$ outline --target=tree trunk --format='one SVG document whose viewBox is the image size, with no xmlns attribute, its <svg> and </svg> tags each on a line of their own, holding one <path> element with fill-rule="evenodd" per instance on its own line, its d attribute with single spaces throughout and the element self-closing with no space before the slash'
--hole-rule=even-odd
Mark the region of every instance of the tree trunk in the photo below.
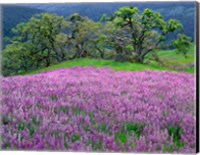
<svg viewBox="0 0 200 155">
<path fill-rule="evenodd" d="M 137 58 L 136 58 L 138 63 L 143 63 L 144 59 L 144 56 L 142 52 L 143 51 L 142 46 L 143 45 L 138 45 L 134 44 L 134 50 L 137 56 Z"/>
<path fill-rule="evenodd" d="M 72 60 L 76 58 L 77 57 L 77 53 L 75 53 L 75 55 L 70 58 L 68 58 L 68 60 Z"/>
<path fill-rule="evenodd" d="M 46 58 L 46 67 L 50 66 L 50 63 L 49 58 Z"/>
<path fill-rule="evenodd" d="M 81 58 L 82 54 L 81 56 L 82 52 L 82 47 L 80 45 L 76 45 L 77 51 L 77 57 L 80 58 Z"/>
<path fill-rule="evenodd" d="M 143 64 L 144 61 L 144 57 L 141 55 L 137 57 L 137 62 Z"/>
<path fill-rule="evenodd" d="M 48 49 L 48 54 L 46 58 L 46 67 L 50 66 L 50 56 L 51 52 L 50 54 L 50 49 Z"/>
<path fill-rule="evenodd" d="M 56 58 L 58 63 L 62 62 L 62 58 L 61 57 L 57 55 Z"/>
<path fill-rule="evenodd" d="M 96 46 L 96 49 L 99 51 L 100 55 L 101 58 L 104 59 L 104 51 L 103 51 L 99 48 Z"/>
</svg>

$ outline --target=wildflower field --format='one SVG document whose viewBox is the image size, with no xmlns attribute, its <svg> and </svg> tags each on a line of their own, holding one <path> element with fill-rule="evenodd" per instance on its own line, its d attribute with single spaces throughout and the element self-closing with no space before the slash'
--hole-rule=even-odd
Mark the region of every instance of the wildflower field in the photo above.
<svg viewBox="0 0 200 155">
<path fill-rule="evenodd" d="M 1 128 L 2 132 L 2 149 L 31 150 L 88 151 L 107 152 L 174 152 L 195 153 L 196 145 L 196 138 L 195 127 L 196 121 L 195 112 L 195 80 L 193 74 L 162 71 L 150 71 L 126 72 L 122 71 L 116 72 L 109 68 L 81 67 L 73 67 L 71 68 L 59 69 L 38 74 L 32 75 L 4 77 L 2 81 L 2 124 Z"/>
</svg>

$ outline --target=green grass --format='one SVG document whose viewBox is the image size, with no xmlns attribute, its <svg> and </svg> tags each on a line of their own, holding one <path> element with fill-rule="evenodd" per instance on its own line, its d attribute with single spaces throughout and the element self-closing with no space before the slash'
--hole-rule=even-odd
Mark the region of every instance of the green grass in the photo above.
<svg viewBox="0 0 200 155">
<path fill-rule="evenodd" d="M 168 62 L 166 63 L 171 64 L 177 66 L 186 66 L 190 63 L 194 63 L 195 59 L 196 52 L 194 51 L 196 51 L 195 46 L 191 46 L 191 47 L 188 52 L 187 57 L 186 59 L 183 55 L 176 53 L 176 50 L 161 50 L 155 51 L 159 57 L 163 62 Z M 191 67 L 187 67 L 183 70 L 185 71 L 183 72 L 194 73 L 195 69 L 193 66 L 193 68 Z M 154 61 L 150 61 L 150 64 L 159 65 L 158 63 Z M 148 61 L 148 58 L 151 58 L 151 53 L 147 59 Z M 169 68 L 168 66 L 167 68 Z"/>
<path fill-rule="evenodd" d="M 81 59 L 77 59 L 64 62 L 54 65 L 44 68 L 26 73 L 22 73 L 21 75 L 30 74 L 35 74 L 47 71 L 54 70 L 62 68 L 68 68 L 76 66 L 83 66 L 81 67 L 89 66 L 93 66 L 98 68 L 103 67 L 110 67 L 116 71 L 133 71 L 150 70 L 171 70 L 171 71 L 173 70 L 165 67 L 154 65 L 153 64 L 151 65 L 140 64 L 127 62 L 122 63 L 120 62 L 116 62 L 112 60 L 93 59 L 86 58 L 83 58 Z"/>
<path fill-rule="evenodd" d="M 188 53 L 188 57 L 186 58 L 182 55 L 181 54 L 177 54 L 175 50 L 161 50 L 157 52 L 160 57 L 162 58 L 175 60 L 181 64 L 185 64 L 189 63 L 194 62 L 194 60 L 195 50 L 193 46 L 189 51 Z"/>
<path fill-rule="evenodd" d="M 126 62 L 118 62 L 111 60 L 96 59 L 84 58 L 79 58 L 81 59 L 76 59 L 64 62 L 54 65 L 44 68 L 26 73 L 21 73 L 21 75 L 30 74 L 35 74 L 47 71 L 54 70 L 62 68 L 68 68 L 76 66 L 83 66 L 81 67 L 89 66 L 93 66 L 98 68 L 101 67 L 110 67 L 116 71 L 133 71 L 152 70 L 163 70 L 180 72 L 177 70 L 173 69 L 169 67 L 159 65 L 157 62 L 152 61 L 151 60 L 149 64 L 142 64 Z M 176 65 L 185 65 L 189 63 L 193 63 L 194 61 L 194 47 L 189 51 L 188 56 L 188 58 L 185 58 L 185 57 L 181 55 L 176 53 L 175 50 L 164 50 L 156 51 L 160 58 L 164 60 L 162 61 L 169 61 L 169 64 L 172 63 Z M 194 68 L 186 68 L 183 72 L 194 73 Z"/>
</svg>

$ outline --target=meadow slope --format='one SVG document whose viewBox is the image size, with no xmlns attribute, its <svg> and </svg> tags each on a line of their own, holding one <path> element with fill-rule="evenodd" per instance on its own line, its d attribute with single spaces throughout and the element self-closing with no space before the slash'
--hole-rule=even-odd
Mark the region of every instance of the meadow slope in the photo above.
<svg viewBox="0 0 200 155">
<path fill-rule="evenodd" d="M 61 150 L 76 151 L 137 152 L 174 152 L 195 153 L 196 146 L 195 141 L 196 136 L 195 129 L 196 120 L 194 112 L 195 96 L 194 97 L 195 88 L 194 86 L 195 82 L 193 74 L 162 71 L 119 72 L 106 68 L 84 67 L 71 67 L 33 75 L 17 76 L 3 78 L 2 85 L 2 121 L 2 149 Z"/>
</svg>

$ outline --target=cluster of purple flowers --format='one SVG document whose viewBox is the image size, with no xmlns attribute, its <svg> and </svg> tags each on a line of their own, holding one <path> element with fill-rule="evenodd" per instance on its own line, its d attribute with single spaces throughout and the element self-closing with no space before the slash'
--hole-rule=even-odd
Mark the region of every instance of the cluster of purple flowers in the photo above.
<svg viewBox="0 0 200 155">
<path fill-rule="evenodd" d="M 1 129 L 3 149 L 32 150 L 86 151 L 109 152 L 174 152 L 195 153 L 196 145 L 196 140 L 195 126 L 196 122 L 195 111 L 195 82 L 194 75 L 185 73 L 180 73 L 161 71 L 121 72 L 116 72 L 108 68 L 80 67 L 74 67 L 67 69 L 61 69 L 35 75 L 31 75 L 10 77 L 3 78 L 2 83 L 2 124 Z"/>
</svg>

